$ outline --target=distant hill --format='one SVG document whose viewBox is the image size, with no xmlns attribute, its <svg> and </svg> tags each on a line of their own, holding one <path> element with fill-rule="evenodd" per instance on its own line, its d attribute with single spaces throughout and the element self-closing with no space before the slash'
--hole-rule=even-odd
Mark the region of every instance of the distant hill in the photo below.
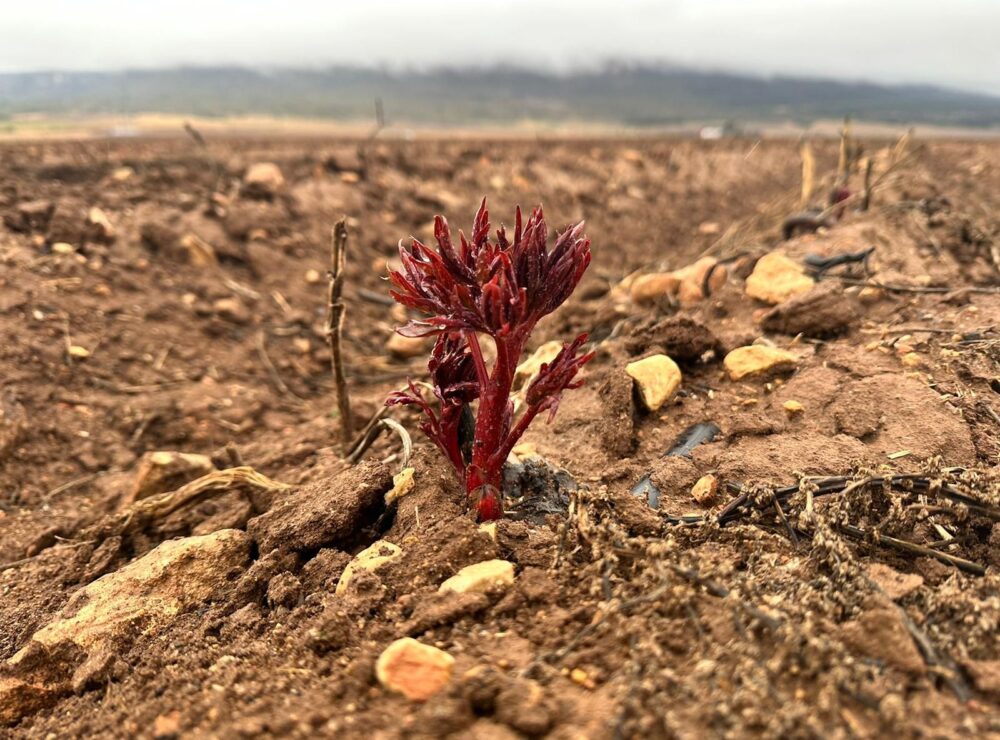
<svg viewBox="0 0 1000 740">
<path fill-rule="evenodd" d="M 888 122 L 987 127 L 1000 126 L 1000 98 L 926 86 L 892 86 L 789 77 L 761 77 L 669 67 L 618 65 L 596 71 L 559 74 L 507 68 L 388 71 L 366 68 L 335 67 L 319 70 L 289 69 L 262 70 L 234 67 L 201 67 L 97 73 L 66 72 L 0 74 L 0 116 L 28 113 L 118 114 L 152 112 L 213 116 L 257 114 L 318 117 L 345 120 L 371 119 L 374 98 L 383 98 L 387 121 L 441 125 L 498 124 L 524 120 L 560 122 L 570 120 L 642 126 L 668 125 L 694 120 L 788 120 L 803 122 L 846 115 Z"/>
</svg>

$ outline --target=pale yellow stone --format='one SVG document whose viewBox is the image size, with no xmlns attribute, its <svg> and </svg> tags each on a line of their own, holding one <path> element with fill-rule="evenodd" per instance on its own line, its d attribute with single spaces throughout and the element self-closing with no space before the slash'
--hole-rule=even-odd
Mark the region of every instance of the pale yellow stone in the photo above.
<svg viewBox="0 0 1000 740">
<path fill-rule="evenodd" d="M 885 298 L 886 292 L 881 288 L 870 286 L 866 286 L 861 289 L 858 294 L 858 297 L 861 302 L 869 305 L 877 302 Z"/>
<path fill-rule="evenodd" d="M 373 572 L 402 556 L 402 549 L 393 543 L 383 540 L 379 540 L 356 555 L 352 561 L 347 565 L 338 582 L 335 593 L 342 594 L 348 587 L 351 581 L 358 572 L 365 571 Z"/>
<path fill-rule="evenodd" d="M 401 694 L 411 701 L 426 701 L 444 688 L 451 679 L 454 668 L 454 658 L 446 652 L 435 647 L 424 644 L 412 638 L 406 637 L 394 641 L 383 651 L 376 662 L 375 671 L 378 681 L 384 688 Z"/>
<path fill-rule="evenodd" d="M 482 523 L 478 526 L 478 530 L 489 537 L 493 542 L 497 542 L 497 530 L 498 524 L 496 520 Z"/>
<path fill-rule="evenodd" d="M 644 406 L 651 411 L 655 411 L 661 408 L 676 392 L 681 385 L 682 377 L 681 371 L 673 360 L 666 355 L 658 354 L 630 363 L 626 367 L 627 374 L 632 377 L 640 393 Z"/>
<path fill-rule="evenodd" d="M 111 177 L 115 182 L 124 182 L 131 178 L 134 174 L 133 168 L 127 166 L 123 166 L 116 169 L 112 172 Z"/>
<path fill-rule="evenodd" d="M 463 568 L 455 575 L 443 582 L 439 588 L 440 592 L 452 591 L 457 593 L 478 592 L 487 592 L 505 589 L 514 583 L 514 565 L 508 561 L 496 559 L 474 564 Z"/>
<path fill-rule="evenodd" d="M 814 286 L 814 280 L 806 274 L 801 266 L 783 254 L 773 251 L 758 260 L 751 275 L 747 278 L 745 291 L 748 296 L 774 305 L 779 304 L 791 298 L 808 292 Z"/>
<path fill-rule="evenodd" d="M 76 249 L 72 244 L 65 242 L 55 242 L 51 248 L 53 253 L 63 255 L 75 254 Z"/>
<path fill-rule="evenodd" d="M 512 453 L 521 459 L 535 457 L 539 457 L 535 444 L 530 442 L 523 442 L 514 446 Z"/>
<path fill-rule="evenodd" d="M 410 358 L 428 354 L 429 348 L 426 338 L 414 337 L 405 337 L 399 334 L 393 333 L 386 343 L 386 349 L 392 354 L 401 358 Z"/>
<path fill-rule="evenodd" d="M 788 400 L 784 402 L 783 407 L 787 414 L 790 416 L 798 415 L 804 412 L 804 407 L 798 400 Z"/>
<path fill-rule="evenodd" d="M 95 206 L 90 208 L 87 217 L 87 223 L 91 227 L 93 234 L 99 241 L 112 242 L 115 238 L 115 230 L 109 218 L 101 208 Z"/>
<path fill-rule="evenodd" d="M 322 278 L 321 273 L 317 270 L 311 269 L 306 271 L 305 276 L 305 281 L 309 284 L 316 284 L 320 282 Z"/>
<path fill-rule="evenodd" d="M 266 195 L 273 195 L 285 185 L 285 179 L 280 169 L 276 164 L 269 162 L 262 162 L 250 166 L 244 177 L 244 189 Z"/>
<path fill-rule="evenodd" d="M 677 295 L 681 280 L 671 273 L 655 273 L 636 277 L 631 283 L 629 291 L 630 297 L 637 303 L 650 303 Z"/>
<path fill-rule="evenodd" d="M 526 388 L 538 374 L 543 364 L 551 363 L 562 349 L 563 343 L 556 341 L 550 341 L 541 345 L 534 353 L 519 364 L 515 371 L 514 388 Z"/>
<path fill-rule="evenodd" d="M 67 351 L 70 356 L 76 359 L 86 359 L 90 357 L 91 353 L 89 350 L 82 346 L 78 345 L 71 345 Z"/>
<path fill-rule="evenodd" d="M 386 505 L 391 504 L 412 491 L 414 484 L 414 468 L 408 467 L 393 475 L 393 487 L 385 496 Z"/>
<path fill-rule="evenodd" d="M 906 353 L 900 358 L 903 365 L 911 368 L 920 366 L 922 362 L 921 356 L 915 352 L 911 351 Z"/>
<path fill-rule="evenodd" d="M 596 688 L 596 684 L 584 670 L 580 668 L 575 668 L 570 671 L 569 677 L 573 682 L 586 688 L 592 690 Z"/>
<path fill-rule="evenodd" d="M 692 497 L 699 503 L 704 505 L 710 503 L 715 497 L 719 488 L 719 481 L 715 475 L 709 474 L 700 478 L 694 485 L 691 490 Z"/>
<path fill-rule="evenodd" d="M 738 381 L 748 377 L 765 376 L 769 374 L 793 369 L 797 363 L 797 357 L 793 354 L 784 350 L 760 345 L 752 345 L 738 348 L 731 351 L 724 359 L 724 366 L 731 380 Z"/>
<path fill-rule="evenodd" d="M 180 242 L 181 247 L 186 251 L 188 263 L 198 267 L 205 267 L 218 265 L 218 260 L 213 246 L 193 233 L 187 233 L 182 238 Z"/>
</svg>

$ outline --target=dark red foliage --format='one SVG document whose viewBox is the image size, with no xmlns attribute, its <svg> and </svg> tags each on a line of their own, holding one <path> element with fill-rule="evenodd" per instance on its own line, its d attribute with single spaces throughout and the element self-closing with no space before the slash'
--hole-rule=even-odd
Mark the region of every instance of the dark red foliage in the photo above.
<svg viewBox="0 0 1000 740">
<path fill-rule="evenodd" d="M 436 251 L 414 239 L 408 251 L 400 244 L 401 270 L 390 272 L 393 299 L 428 316 L 426 320 L 410 322 L 396 331 L 406 336 L 438 335 L 429 365 L 437 412 L 415 384 L 389 397 L 387 404 L 418 404 L 426 417 L 421 427 L 449 459 L 464 482 L 471 502 L 482 521 L 502 517 L 501 490 L 503 465 L 510 451 L 537 414 L 547 409 L 554 416 L 563 390 L 580 387 L 574 377 L 594 353 L 578 354 L 587 337 L 584 333 L 568 344 L 550 364 L 544 365 L 525 393 L 526 407 L 515 424 L 510 395 L 515 371 L 527 341 L 537 322 L 564 302 L 574 290 L 590 262 L 590 241 L 582 234 L 583 222 L 559 234 L 550 252 L 547 245 L 547 229 L 541 208 L 535 209 L 524 224 L 518 207 L 512 240 L 501 225 L 493 242 L 489 237 L 489 218 L 485 198 L 475 218 L 470 241 L 459 231 L 459 246 L 455 246 L 446 220 L 439 215 L 435 220 Z M 478 335 L 491 336 L 498 356 L 492 369 L 486 368 Z M 470 417 L 469 403 L 479 400 L 472 439 L 468 441 L 463 420 Z"/>
</svg>

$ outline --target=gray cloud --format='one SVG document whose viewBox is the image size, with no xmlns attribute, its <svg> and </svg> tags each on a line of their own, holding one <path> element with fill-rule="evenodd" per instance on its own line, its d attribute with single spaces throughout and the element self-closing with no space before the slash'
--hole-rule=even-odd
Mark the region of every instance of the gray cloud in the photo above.
<svg viewBox="0 0 1000 740">
<path fill-rule="evenodd" d="M 1000 94 L 1000 46 L 995 39 L 1000 23 L 1000 4 L 992 0 L 951 0 L 947 3 L 912 0 L 510 0 L 487 2 L 440 0 L 335 0 L 323 3 L 300 0 L 147 0 L 143 2 L 120 0 L 44 0 L 40 2 L 4 2 L 0 39 L 0 69 L 7 71 L 47 69 L 108 69 L 193 64 L 314 66 L 335 63 L 418 65 L 508 63 L 562 68 L 597 64 L 609 59 L 655 60 L 747 72 L 809 75 L 891 82 L 926 82 Z"/>
</svg>

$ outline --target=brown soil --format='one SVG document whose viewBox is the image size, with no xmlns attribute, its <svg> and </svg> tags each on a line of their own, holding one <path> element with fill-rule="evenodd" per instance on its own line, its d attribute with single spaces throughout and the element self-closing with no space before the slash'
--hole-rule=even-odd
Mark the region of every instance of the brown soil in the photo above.
<svg viewBox="0 0 1000 740">
<path fill-rule="evenodd" d="M 37 683 L 0 731 L 14 737 L 618 737 L 789 736 L 793 737 L 960 736 L 1000 733 L 1000 529 L 994 524 L 1000 503 L 1000 296 L 990 292 L 1000 270 L 1000 147 L 977 143 L 932 142 L 881 187 L 872 210 L 782 245 L 793 260 L 876 247 L 873 278 L 911 291 L 864 290 L 838 278 L 770 312 L 742 289 L 753 260 L 771 249 L 800 189 L 796 143 L 767 141 L 377 142 L 258 139 L 211 142 L 204 150 L 182 140 L 13 144 L 0 151 L 0 574 L 0 696 L 7 679 Z M 513 205 L 543 202 L 553 227 L 586 217 L 595 260 L 573 300 L 538 329 L 537 343 L 589 330 L 598 350 L 581 389 L 567 394 L 552 426 L 539 421 L 524 438 L 549 465 L 527 458 L 519 486 L 530 492 L 491 539 L 468 516 L 452 474 L 406 412 L 397 417 L 415 433 L 415 488 L 387 512 L 383 498 L 399 465 L 397 438 L 381 436 L 357 468 L 343 461 L 324 331 L 329 229 L 342 212 L 350 216 L 345 353 L 358 417 L 366 419 L 405 378 L 422 376 L 424 357 L 401 358 L 384 347 L 403 312 L 383 303 L 385 267 L 402 236 L 430 237 L 431 216 L 441 211 L 466 228 L 482 194 L 489 192 L 495 221 L 511 219 Z M 214 597 L 115 637 L 98 655 L 24 650 L 84 587 L 146 555 L 164 540 L 241 529 L 252 542 L 250 565 L 221 573 Z M 180 507 L 132 500 L 139 457 L 157 449 L 209 455 L 220 469 L 240 462 L 266 477 L 229 479 Z M 619 281 L 639 268 L 681 268 L 709 249 L 729 261 L 728 283 L 694 306 L 636 306 Z M 389 642 L 408 635 L 456 658 L 448 687 L 423 704 L 389 693 L 375 679 L 374 662 Z M 685 373 L 682 391 L 656 414 L 638 409 L 624 364 L 657 351 L 671 354 Z M 800 357 L 794 371 L 733 383 L 722 369 L 725 352 L 762 338 Z M 516 584 L 502 593 L 439 594 L 438 585 L 464 566 L 495 557 L 515 563 Z M 398 544 L 403 556 L 333 593 L 350 557 L 379 538 Z M 807 476 L 847 476 L 851 481 L 905 474 L 923 476 L 897 487 L 855 485 L 834 493 L 780 492 Z M 245 191 L 240 178 L 256 162 L 277 162 L 287 183 L 271 198 Z M 722 432 L 686 457 L 662 456 L 686 428 L 709 420 Z M 710 472 L 723 484 L 713 500 L 696 502 L 690 488 Z M 661 493 L 657 510 L 629 491 L 646 475 Z M 114 239 L 85 218 L 95 205 L 109 217 Z M 836 145 L 818 147 L 820 170 L 835 166 Z M 746 507 L 727 507 L 742 487 L 749 493 Z"/>
</svg>

